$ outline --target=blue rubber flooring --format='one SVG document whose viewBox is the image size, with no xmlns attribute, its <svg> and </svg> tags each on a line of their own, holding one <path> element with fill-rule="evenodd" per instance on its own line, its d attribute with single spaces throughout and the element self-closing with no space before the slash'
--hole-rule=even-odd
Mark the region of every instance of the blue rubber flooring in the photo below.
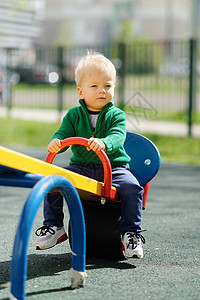
<svg viewBox="0 0 200 300">
<path fill-rule="evenodd" d="M 157 177 L 152 180 L 146 209 L 143 214 L 143 229 L 148 229 L 144 234 L 146 240 L 143 259 L 131 259 L 120 261 L 96 258 L 87 258 L 86 268 L 88 276 L 84 288 L 73 290 L 69 289 L 70 283 L 71 251 L 68 240 L 51 249 L 43 251 L 36 251 L 34 246 L 36 239 L 34 232 L 42 223 L 42 205 L 40 207 L 33 225 L 28 251 L 28 268 L 26 286 L 26 299 L 75 299 L 114 299 L 127 299 L 144 300 L 148 299 L 169 300 L 183 299 L 192 300 L 200 299 L 200 257 L 199 252 L 200 238 L 199 234 L 200 216 L 200 167 L 185 165 L 179 165 L 162 163 Z M 0 255 L 0 299 L 8 299 L 10 291 L 10 270 L 13 242 L 20 215 L 24 204 L 30 192 L 30 189 L 0 186 L 0 226 L 1 230 Z M 44 160 L 46 153 L 43 149 L 18 149 L 22 152 Z M 61 155 L 57 162 L 66 166 L 67 158 Z M 67 207 L 65 207 L 65 223 L 67 228 L 68 218 Z"/>
</svg>

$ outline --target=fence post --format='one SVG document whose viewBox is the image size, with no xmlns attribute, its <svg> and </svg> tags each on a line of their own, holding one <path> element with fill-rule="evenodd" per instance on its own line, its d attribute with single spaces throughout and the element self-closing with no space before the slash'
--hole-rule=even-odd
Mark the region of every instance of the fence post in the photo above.
<svg viewBox="0 0 200 300">
<path fill-rule="evenodd" d="M 10 79 L 11 60 L 11 54 L 12 56 L 11 50 L 10 48 L 6 48 L 6 88 L 5 86 L 6 91 L 5 96 L 6 94 L 7 110 L 7 115 L 9 118 L 11 110 L 12 106 L 12 89 Z"/>
<path fill-rule="evenodd" d="M 197 84 L 196 86 L 197 80 L 197 40 L 195 39 L 191 39 L 189 43 L 189 57 L 190 61 L 189 76 L 189 96 L 188 115 L 188 135 L 191 136 L 192 136 L 192 130 L 193 118 L 193 114 L 196 104 L 196 90 Z"/>
<path fill-rule="evenodd" d="M 60 78 L 60 80 L 58 82 L 58 115 L 58 120 L 60 121 L 63 108 L 63 87 L 64 83 L 63 74 L 64 66 L 63 53 L 64 55 L 63 47 L 58 47 L 57 52 L 57 60 L 58 70 Z"/>
<path fill-rule="evenodd" d="M 122 109 L 123 110 L 125 103 L 124 99 L 125 97 L 124 93 L 125 89 L 125 83 L 126 65 L 126 47 L 125 43 L 119 43 L 118 46 L 118 58 L 119 58 L 121 63 L 121 67 L 119 69 L 118 76 L 119 78 L 118 93 L 119 100 L 118 107 Z"/>
</svg>

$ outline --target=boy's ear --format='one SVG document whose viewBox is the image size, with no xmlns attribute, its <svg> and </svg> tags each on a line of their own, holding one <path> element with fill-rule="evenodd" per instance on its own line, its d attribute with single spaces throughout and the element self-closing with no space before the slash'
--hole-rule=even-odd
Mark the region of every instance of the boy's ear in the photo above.
<svg viewBox="0 0 200 300">
<path fill-rule="evenodd" d="M 83 93 L 81 87 L 77 87 L 78 94 L 80 99 L 84 99 Z"/>
</svg>

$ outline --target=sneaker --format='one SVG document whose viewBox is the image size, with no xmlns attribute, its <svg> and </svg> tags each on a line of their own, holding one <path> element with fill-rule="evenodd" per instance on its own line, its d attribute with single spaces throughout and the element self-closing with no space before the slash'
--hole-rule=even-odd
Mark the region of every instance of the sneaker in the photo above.
<svg viewBox="0 0 200 300">
<path fill-rule="evenodd" d="M 39 238 L 36 243 L 36 250 L 42 250 L 50 248 L 54 246 L 59 243 L 63 242 L 64 241 L 68 239 L 67 235 L 64 229 L 64 227 L 59 227 L 47 225 L 45 225 L 37 229 L 35 233 Z"/>
<path fill-rule="evenodd" d="M 141 234 L 137 233 L 129 232 L 127 232 L 123 235 L 122 240 L 122 251 L 125 258 L 130 258 L 135 256 L 139 258 L 142 258 L 143 256 L 143 251 L 142 242 L 145 243 L 145 239 Z"/>
</svg>

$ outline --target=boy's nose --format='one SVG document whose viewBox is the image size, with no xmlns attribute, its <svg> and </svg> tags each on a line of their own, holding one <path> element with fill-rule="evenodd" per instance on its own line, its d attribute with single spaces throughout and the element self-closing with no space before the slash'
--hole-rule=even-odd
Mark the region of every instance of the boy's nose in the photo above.
<svg viewBox="0 0 200 300">
<path fill-rule="evenodd" d="M 105 88 L 100 88 L 98 92 L 101 93 L 105 93 L 106 92 Z"/>
</svg>

